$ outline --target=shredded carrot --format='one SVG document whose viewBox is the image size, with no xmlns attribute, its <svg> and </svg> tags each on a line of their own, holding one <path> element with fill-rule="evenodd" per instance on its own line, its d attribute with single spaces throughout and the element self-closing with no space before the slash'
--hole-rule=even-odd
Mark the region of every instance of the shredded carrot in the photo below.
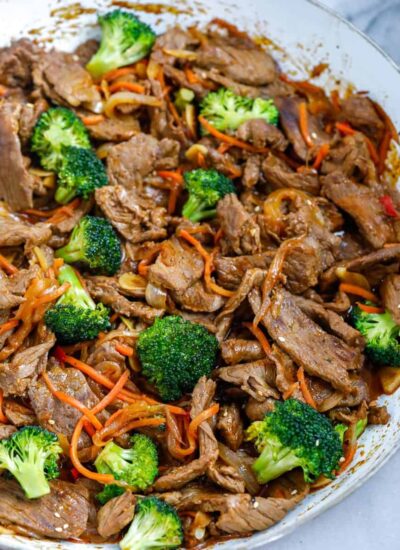
<svg viewBox="0 0 400 550">
<path fill-rule="evenodd" d="M 175 210 L 178 197 L 180 193 L 183 182 L 183 177 L 181 173 L 176 171 L 158 171 L 157 175 L 163 178 L 163 179 L 172 180 L 173 184 L 171 185 L 168 206 L 168 213 L 173 214 Z"/>
<path fill-rule="evenodd" d="M 136 74 L 136 68 L 132 66 L 129 67 L 125 67 L 112 70 L 108 72 L 101 77 L 103 81 L 104 80 L 108 82 L 120 77 L 125 76 L 129 74 Z"/>
<path fill-rule="evenodd" d="M 105 117 L 100 114 L 95 115 L 81 116 L 80 117 L 83 123 L 87 126 L 95 125 L 104 121 Z"/>
<path fill-rule="evenodd" d="M 8 331 L 11 330 L 17 326 L 19 322 L 19 320 L 14 318 L 0 325 L 0 335 L 3 334 Z"/>
<path fill-rule="evenodd" d="M 336 111 L 340 111 L 341 107 L 340 103 L 340 99 L 338 90 L 332 90 L 330 96 L 332 105 Z"/>
<path fill-rule="evenodd" d="M 383 121 L 387 130 L 390 132 L 392 139 L 394 139 L 398 144 L 399 142 L 399 136 L 398 132 L 391 119 L 384 109 L 383 109 L 381 105 L 372 100 L 370 100 L 378 114 Z"/>
<path fill-rule="evenodd" d="M 96 430 L 93 426 L 88 420 L 84 419 L 83 422 L 83 427 L 84 429 L 90 437 L 93 437 L 96 432 Z"/>
<path fill-rule="evenodd" d="M 0 85 L 0 96 L 1 98 L 5 96 L 7 94 L 8 90 L 8 88 L 3 85 Z"/>
<path fill-rule="evenodd" d="M 176 183 L 181 184 L 183 183 L 183 177 L 181 173 L 177 171 L 169 171 L 163 170 L 165 171 L 158 171 L 157 174 L 160 177 L 164 179 L 170 179 L 175 181 Z"/>
<path fill-rule="evenodd" d="M 271 347 L 265 335 L 262 331 L 258 326 L 254 326 L 253 323 L 248 322 L 242 323 L 244 327 L 245 327 L 254 335 L 261 345 L 263 350 L 267 356 L 271 353 Z"/>
<path fill-rule="evenodd" d="M 339 286 L 339 290 L 345 293 L 353 294 L 359 296 L 360 296 L 367 300 L 377 303 L 378 301 L 377 297 L 374 294 L 367 290 L 359 286 L 346 283 L 341 283 Z"/>
<path fill-rule="evenodd" d="M 215 234 L 214 238 L 214 242 L 215 246 L 218 245 L 219 242 L 223 236 L 223 229 L 220 227 Z"/>
<path fill-rule="evenodd" d="M 360 302 L 356 302 L 359 308 L 363 311 L 367 313 L 376 314 L 380 314 L 385 312 L 384 308 L 377 307 L 366 304 L 364 304 Z"/>
<path fill-rule="evenodd" d="M 3 402 L 4 396 L 3 391 L 4 390 L 0 389 L 0 422 L 4 424 L 6 424 L 9 422 L 8 419 L 3 412 Z"/>
<path fill-rule="evenodd" d="M 306 381 L 303 367 L 300 367 L 297 372 L 297 376 L 301 391 L 306 402 L 309 405 L 315 409 L 317 409 L 316 403 L 315 402 L 309 389 Z"/>
<path fill-rule="evenodd" d="M 31 305 L 32 309 L 34 309 L 38 307 L 43 304 L 51 302 L 55 300 L 65 293 L 68 288 L 71 287 L 69 283 L 65 282 L 55 290 L 52 292 L 44 295 L 38 298 L 34 301 L 33 301 Z"/>
<path fill-rule="evenodd" d="M 129 372 L 127 369 L 121 376 L 119 380 L 111 390 L 91 411 L 93 414 L 97 414 L 103 410 L 108 406 L 116 399 L 119 397 L 119 394 L 123 387 L 126 383 L 129 377 Z"/>
<path fill-rule="evenodd" d="M 65 261 L 61 258 L 55 258 L 53 263 L 53 267 L 54 273 L 57 278 L 59 270 L 63 265 Z"/>
<path fill-rule="evenodd" d="M 124 356 L 129 357 L 133 356 L 134 352 L 133 348 L 127 345 L 120 343 L 115 346 L 115 350 Z"/>
<path fill-rule="evenodd" d="M 1 254 L 0 255 L 0 266 L 7 274 L 12 275 L 18 272 L 18 268 L 17 268 L 11 263 Z"/>
<path fill-rule="evenodd" d="M 206 166 L 206 162 L 204 154 L 200 152 L 198 152 L 196 156 L 196 161 L 198 166 L 202 168 L 203 168 Z"/>
<path fill-rule="evenodd" d="M 109 86 L 109 90 L 111 94 L 112 93 L 122 90 L 122 89 L 131 91 L 136 93 L 143 94 L 146 92 L 146 88 L 143 85 L 136 83 L 125 81 L 119 81 Z"/>
<path fill-rule="evenodd" d="M 380 161 L 380 158 L 377 151 L 375 146 L 371 140 L 366 136 L 364 136 L 365 141 L 371 158 L 375 165 L 379 165 Z"/>
<path fill-rule="evenodd" d="M 58 223 L 69 217 L 73 216 L 73 212 L 81 203 L 81 198 L 76 198 L 66 205 L 58 208 L 53 211 L 53 215 L 48 219 L 48 223 Z"/>
<path fill-rule="evenodd" d="M 39 217 L 44 218 L 50 218 L 58 208 L 53 210 L 44 211 L 37 209 L 28 209 L 23 211 L 22 213 L 27 215 Z"/>
<path fill-rule="evenodd" d="M 287 391 L 282 394 L 283 399 L 286 400 L 290 398 L 298 387 L 299 385 L 299 383 L 297 382 L 293 382 L 295 383 L 291 384 Z"/>
<path fill-rule="evenodd" d="M 348 450 L 345 456 L 345 460 L 340 464 L 340 467 L 337 473 L 338 474 L 340 474 L 344 472 L 354 459 L 357 449 L 357 443 L 351 445 Z"/>
<path fill-rule="evenodd" d="M 336 122 L 335 125 L 336 127 L 342 134 L 347 135 L 353 135 L 357 132 L 350 126 L 350 124 L 346 122 Z"/>
<path fill-rule="evenodd" d="M 269 151 L 269 149 L 265 147 L 257 147 L 236 138 L 227 135 L 219 131 L 210 123 L 204 117 L 200 115 L 198 119 L 201 125 L 213 136 L 221 141 L 226 143 L 232 146 L 238 147 L 245 150 L 256 153 L 262 153 L 267 154 Z"/>
<path fill-rule="evenodd" d="M 326 156 L 328 155 L 330 148 L 329 144 L 327 143 L 323 143 L 325 144 L 322 144 L 318 151 L 317 155 L 312 166 L 314 169 L 318 170 Z"/>
<path fill-rule="evenodd" d="M 149 270 L 150 265 L 154 260 L 160 251 L 161 247 L 161 245 L 156 245 L 150 252 L 147 257 L 143 258 L 139 263 L 138 268 L 138 274 L 143 277 L 146 278 Z"/>
<path fill-rule="evenodd" d="M 194 84 L 199 83 L 200 80 L 190 67 L 189 65 L 185 65 L 184 68 L 184 73 L 189 84 Z"/>
<path fill-rule="evenodd" d="M 216 403 L 207 409 L 203 411 L 192 420 L 189 425 L 188 430 L 188 435 L 194 438 L 197 438 L 197 432 L 198 428 L 201 424 L 203 422 L 207 420 L 218 413 L 219 409 L 219 404 Z"/>
<path fill-rule="evenodd" d="M 380 176 L 385 170 L 385 163 L 389 149 L 390 149 L 390 144 L 392 139 L 392 135 L 390 131 L 386 130 L 379 146 L 379 150 L 378 155 L 379 153 L 378 172 Z"/>
<path fill-rule="evenodd" d="M 313 147 L 314 143 L 309 133 L 308 122 L 308 114 L 307 105 L 304 101 L 299 104 L 299 123 L 300 131 L 304 140 L 306 144 L 309 148 Z"/>
<path fill-rule="evenodd" d="M 322 88 L 307 81 L 298 81 L 290 79 L 287 75 L 283 74 L 279 74 L 279 79 L 295 87 L 299 92 L 303 92 L 303 94 L 315 96 L 325 96 L 325 92 Z"/>
</svg>

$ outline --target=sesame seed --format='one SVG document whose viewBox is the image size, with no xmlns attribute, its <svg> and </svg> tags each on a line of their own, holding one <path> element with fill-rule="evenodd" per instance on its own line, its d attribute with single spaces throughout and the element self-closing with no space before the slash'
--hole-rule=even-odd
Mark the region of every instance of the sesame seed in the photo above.
<svg viewBox="0 0 400 550">
<path fill-rule="evenodd" d="M 318 447 L 320 444 L 320 440 L 319 439 L 315 441 L 317 442 L 314 444 Z"/>
<path fill-rule="evenodd" d="M 59 513 L 57 512 L 54 513 L 55 517 L 60 518 L 61 517 Z"/>
<path fill-rule="evenodd" d="M 255 509 L 259 507 L 259 502 L 257 501 L 255 501 L 253 505 L 253 506 Z"/>
<path fill-rule="evenodd" d="M 62 532 L 62 528 L 61 527 L 57 527 L 56 526 L 55 531 L 60 532 Z"/>
<path fill-rule="evenodd" d="M 297 489 L 294 489 L 291 491 L 291 495 L 294 495 L 298 493 Z"/>
<path fill-rule="evenodd" d="M 197 540 L 201 540 L 204 536 L 205 532 L 204 528 L 197 528 L 195 531 L 194 535 Z"/>
<path fill-rule="evenodd" d="M 285 342 L 285 338 L 281 336 L 279 336 L 278 339 L 280 342 Z"/>
<path fill-rule="evenodd" d="M 63 526 L 63 529 L 67 529 L 69 526 L 68 522 L 67 524 L 66 522 Z"/>
<path fill-rule="evenodd" d="M 50 425 L 54 425 L 55 423 L 56 422 L 52 419 L 48 420 L 48 422 Z"/>
<path fill-rule="evenodd" d="M 340 463 L 343 463 L 345 460 L 344 456 L 343 458 L 342 456 L 339 460 Z"/>
</svg>

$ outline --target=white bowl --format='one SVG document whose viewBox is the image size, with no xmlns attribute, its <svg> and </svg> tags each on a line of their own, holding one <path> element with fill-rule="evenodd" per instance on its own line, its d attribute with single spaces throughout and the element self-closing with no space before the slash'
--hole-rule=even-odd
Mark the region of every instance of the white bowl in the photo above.
<svg viewBox="0 0 400 550">
<path fill-rule="evenodd" d="M 226 0 L 188 0 L 174 3 L 179 13 L 150 14 L 143 12 L 140 17 L 156 27 L 158 32 L 175 23 L 185 24 L 204 23 L 214 17 L 224 18 L 252 34 L 267 36 L 273 41 L 272 52 L 286 70 L 300 78 L 308 76 L 307 70 L 321 62 L 328 62 L 330 70 L 320 76 L 319 83 L 329 86 L 334 84 L 334 77 L 339 77 L 344 87 L 349 82 L 360 90 L 368 90 L 371 96 L 382 104 L 398 128 L 400 124 L 400 104 L 399 99 L 400 71 L 391 59 L 371 41 L 347 22 L 313 0 L 249 0 L 233 2 Z M 363 436 L 353 466 L 327 487 L 309 496 L 282 521 L 266 531 L 255 534 L 251 539 L 239 539 L 220 544 L 218 548 L 235 550 L 259 547 L 283 536 L 342 500 L 375 473 L 399 447 L 400 392 L 392 396 L 381 396 L 380 403 L 388 407 L 391 417 L 390 423 L 386 426 L 370 427 Z M 43 41 L 50 47 L 71 50 L 80 42 L 96 33 L 95 21 L 96 17 L 90 8 L 101 11 L 110 9 L 110 0 L 84 0 L 84 11 L 77 17 L 67 18 L 75 12 L 71 2 L 63 0 L 28 0 L 3 0 L 1 8 L 0 29 L 1 45 L 6 45 L 12 37 L 27 36 Z M 74 544 L 66 542 L 28 540 L 20 536 L 2 535 L 0 539 L 0 547 L 10 549 L 71 549 L 86 550 L 118 548 L 111 545 Z M 170 6 L 169 0 L 158 0 L 159 4 Z"/>
</svg>

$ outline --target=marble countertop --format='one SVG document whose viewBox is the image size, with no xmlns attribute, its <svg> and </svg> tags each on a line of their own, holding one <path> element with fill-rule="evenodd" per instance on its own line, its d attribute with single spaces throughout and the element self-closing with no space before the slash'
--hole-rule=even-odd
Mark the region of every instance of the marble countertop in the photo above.
<svg viewBox="0 0 400 550">
<path fill-rule="evenodd" d="M 400 453 L 396 454 L 375 476 L 349 497 L 334 508 L 328 511 L 281 540 L 266 546 L 264 550 L 338 550 L 390 550 L 400 549 L 400 524 L 399 520 L 400 496 Z M 338 12 L 371 37 L 400 65 L 400 0 L 319 0 L 324 4 Z"/>
</svg>

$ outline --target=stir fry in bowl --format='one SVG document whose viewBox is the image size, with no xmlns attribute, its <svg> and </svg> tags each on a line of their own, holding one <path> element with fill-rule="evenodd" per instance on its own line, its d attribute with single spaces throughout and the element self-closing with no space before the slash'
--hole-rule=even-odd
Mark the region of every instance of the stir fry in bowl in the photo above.
<svg viewBox="0 0 400 550">
<path fill-rule="evenodd" d="M 388 423 L 388 411 L 376 402 L 381 393 L 393 393 L 400 385 L 400 197 L 387 176 L 387 158 L 399 137 L 384 109 L 364 93 L 341 94 L 286 76 L 269 54 L 235 26 L 216 18 L 204 29 L 175 27 L 158 36 L 132 12 L 116 10 L 98 16 L 102 39 L 85 41 L 73 54 L 43 49 L 26 38 L 0 50 L 0 199 L 0 285 L 0 524 L 16 533 L 39 538 L 119 544 L 122 550 L 194 547 L 269 529 L 309 494 L 341 475 L 352 464 L 359 440 L 369 425 Z"/>
</svg>

